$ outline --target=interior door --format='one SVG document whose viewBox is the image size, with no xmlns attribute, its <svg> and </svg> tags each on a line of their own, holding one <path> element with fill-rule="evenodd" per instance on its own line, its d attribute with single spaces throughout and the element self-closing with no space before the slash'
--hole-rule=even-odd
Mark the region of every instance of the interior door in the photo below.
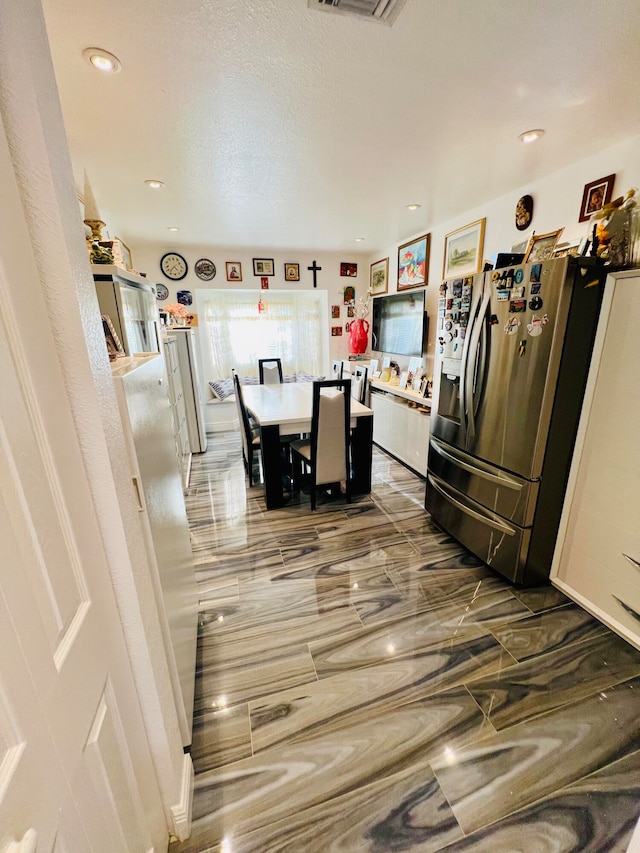
<svg viewBox="0 0 640 853">
<path fill-rule="evenodd" d="M 2 366 L 0 420 L 0 626 L 0 851 L 22 840 L 24 849 L 81 851 L 85 852 L 166 850 L 168 832 L 123 635 L 89 482 L 45 301 L 4 132 L 0 124 L 0 184 L 4 189 L 0 214 L 0 362 Z"/>
</svg>

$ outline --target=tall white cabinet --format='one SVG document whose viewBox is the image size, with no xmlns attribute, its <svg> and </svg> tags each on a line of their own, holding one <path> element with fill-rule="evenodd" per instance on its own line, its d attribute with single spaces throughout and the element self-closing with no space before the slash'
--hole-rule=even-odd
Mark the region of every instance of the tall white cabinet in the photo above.
<svg viewBox="0 0 640 853">
<path fill-rule="evenodd" d="M 152 571 L 158 609 L 161 616 L 167 658 L 169 662 L 175 699 L 185 747 L 191 742 L 195 679 L 197 632 L 197 596 L 194 564 L 183 493 L 182 481 L 175 452 L 173 428 L 163 358 L 159 354 L 146 357 L 120 359 L 111 366 L 129 458 L 132 481 L 142 518 L 146 551 Z"/>
<path fill-rule="evenodd" d="M 608 276 L 599 325 L 551 576 L 552 583 L 634 645 L 640 647 L 640 271 L 634 270 Z"/>
</svg>

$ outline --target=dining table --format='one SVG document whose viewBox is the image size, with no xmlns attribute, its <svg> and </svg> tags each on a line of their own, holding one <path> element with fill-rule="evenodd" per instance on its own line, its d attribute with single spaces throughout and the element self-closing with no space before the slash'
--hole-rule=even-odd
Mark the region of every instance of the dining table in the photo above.
<svg viewBox="0 0 640 853">
<path fill-rule="evenodd" d="M 267 509 L 275 509 L 285 504 L 285 498 L 280 460 L 280 436 L 310 433 L 312 416 L 313 382 L 294 383 L 251 385 L 242 385 L 243 399 L 246 407 L 260 429 L 265 501 Z M 368 494 L 371 490 L 372 447 L 373 443 L 373 410 L 352 398 L 350 402 L 351 426 L 351 494 Z"/>
</svg>

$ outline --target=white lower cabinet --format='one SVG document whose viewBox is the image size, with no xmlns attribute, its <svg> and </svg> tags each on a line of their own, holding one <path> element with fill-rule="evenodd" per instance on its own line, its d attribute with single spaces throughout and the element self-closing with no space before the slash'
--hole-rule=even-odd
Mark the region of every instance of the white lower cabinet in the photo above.
<svg viewBox="0 0 640 853">
<path fill-rule="evenodd" d="M 636 270 L 608 276 L 599 325 L 554 560 L 551 577 L 554 584 L 631 643 L 640 648 L 640 441 L 640 273 Z"/>
<path fill-rule="evenodd" d="M 391 392 L 377 390 L 372 384 L 370 388 L 370 407 L 374 410 L 373 429 L 373 439 L 376 444 L 403 462 L 421 476 L 426 478 L 429 435 L 429 415 L 409 405 L 408 400 Z"/>
</svg>

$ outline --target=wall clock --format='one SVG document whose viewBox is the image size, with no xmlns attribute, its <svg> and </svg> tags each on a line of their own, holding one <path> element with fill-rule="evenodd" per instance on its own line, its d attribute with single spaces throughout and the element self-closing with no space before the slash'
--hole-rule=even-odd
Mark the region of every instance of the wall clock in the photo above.
<svg viewBox="0 0 640 853">
<path fill-rule="evenodd" d="M 169 293 L 168 289 L 163 283 L 159 283 L 155 285 L 156 291 L 156 296 L 157 300 L 167 300 Z"/>
<path fill-rule="evenodd" d="M 160 264 L 161 270 L 166 277 L 172 280 L 177 281 L 186 277 L 188 270 L 188 266 L 186 260 L 179 254 L 175 252 L 165 253 L 161 259 Z"/>
<path fill-rule="evenodd" d="M 197 277 L 204 281 L 210 281 L 216 276 L 216 268 L 214 263 L 210 259 L 204 258 L 200 258 L 194 265 L 194 270 Z"/>
</svg>

